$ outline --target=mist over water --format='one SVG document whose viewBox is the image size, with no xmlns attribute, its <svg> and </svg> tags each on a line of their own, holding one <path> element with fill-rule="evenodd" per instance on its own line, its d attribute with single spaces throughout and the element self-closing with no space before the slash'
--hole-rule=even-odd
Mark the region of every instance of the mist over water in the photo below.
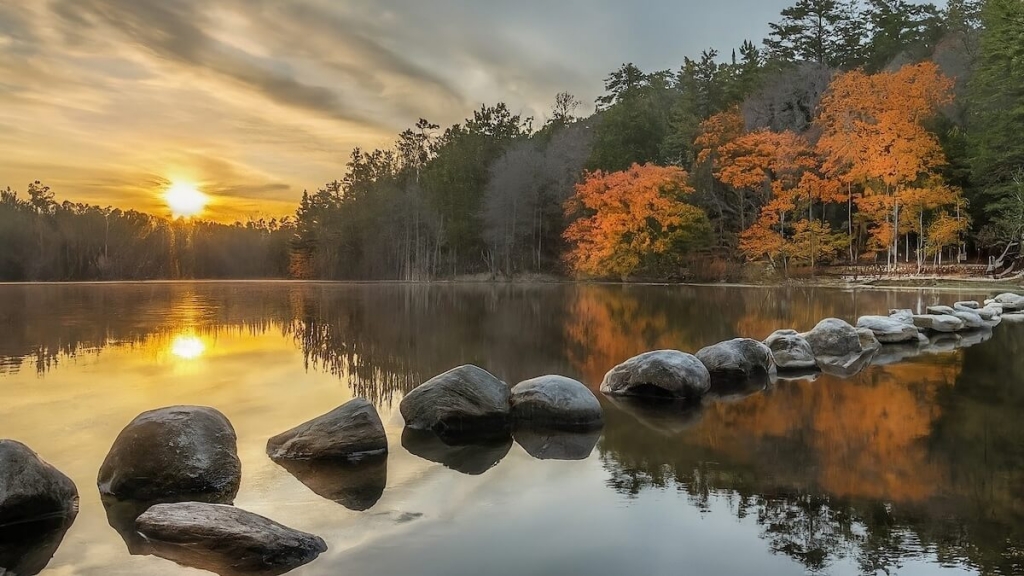
<svg viewBox="0 0 1024 576">
<path fill-rule="evenodd" d="M 397 404 L 406 392 L 436 374 L 463 363 L 477 363 L 510 384 L 549 372 L 579 379 L 596 392 L 605 371 L 633 354 L 666 347 L 689 351 L 735 336 L 763 338 L 778 328 L 808 329 L 829 315 L 853 321 L 861 315 L 985 297 L 982 293 L 663 286 L 326 284 L 243 282 L 0 286 L 0 437 L 21 440 L 76 481 L 82 510 L 42 574 L 200 574 L 154 556 L 131 556 L 95 490 L 96 472 L 117 433 L 141 411 L 176 404 L 212 405 L 229 417 L 237 432 L 243 480 L 235 505 L 324 538 L 331 550 L 292 574 L 624 574 L 772 574 L 1010 574 L 1019 571 L 1019 550 L 1024 540 L 1024 503 L 1018 490 L 1024 475 L 1024 432 L 1021 428 L 1024 327 L 1004 324 L 988 340 L 966 348 L 960 342 L 901 360 L 891 353 L 849 379 L 831 376 L 761 383 L 705 402 L 697 409 L 663 409 L 600 397 L 606 425 L 597 435 L 516 435 L 515 441 L 451 446 L 404 434 Z M 369 398 L 382 414 L 391 450 L 387 460 L 359 470 L 285 469 L 265 457 L 266 439 L 356 397 Z"/>
</svg>

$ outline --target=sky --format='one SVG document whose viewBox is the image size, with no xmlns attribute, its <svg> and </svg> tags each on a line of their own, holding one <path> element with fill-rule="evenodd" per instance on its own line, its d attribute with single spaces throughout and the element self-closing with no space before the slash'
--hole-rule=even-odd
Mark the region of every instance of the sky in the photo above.
<svg viewBox="0 0 1024 576">
<path fill-rule="evenodd" d="M 685 58 L 713 46 L 726 54 L 745 39 L 761 40 L 788 0 L 519 0 L 515 2 L 475 0 L 0 0 L 0 187 L 24 192 L 29 182 L 38 179 L 51 186 L 58 198 L 170 215 L 161 195 L 173 182 L 194 185 L 212 198 L 205 217 L 225 221 L 292 214 L 304 188 L 312 190 L 343 175 L 352 148 L 389 146 L 397 133 L 424 117 L 443 126 L 462 120 L 483 103 L 506 102 L 512 110 L 544 121 L 558 92 L 569 91 L 589 106 L 603 90 L 603 77 L 626 61 L 647 70 L 677 69 Z"/>
</svg>

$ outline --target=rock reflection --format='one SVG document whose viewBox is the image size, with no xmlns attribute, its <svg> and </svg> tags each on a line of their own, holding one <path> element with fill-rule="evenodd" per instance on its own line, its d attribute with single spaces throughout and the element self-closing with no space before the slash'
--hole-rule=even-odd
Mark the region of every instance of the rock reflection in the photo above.
<svg viewBox="0 0 1024 576">
<path fill-rule="evenodd" d="M 497 465 L 510 451 L 512 444 L 512 436 L 467 439 L 469 438 L 447 437 L 443 438 L 431 432 L 404 428 L 402 435 L 402 446 L 410 453 L 423 459 L 444 465 L 446 467 L 468 475 L 481 475 Z"/>
<path fill-rule="evenodd" d="M 60 517 L 28 523 L 0 527 L 0 574 L 8 574 L 12 576 L 32 576 L 44 570 L 56 552 L 74 521 L 74 517 Z"/>
<path fill-rule="evenodd" d="M 771 385 L 771 378 L 768 372 L 761 372 L 745 377 L 728 377 L 718 376 L 712 378 L 712 387 L 708 395 L 708 399 L 730 400 L 738 400 L 754 394 L 763 392 Z"/>
<path fill-rule="evenodd" d="M 572 432 L 553 430 L 535 427 L 517 427 L 513 434 L 515 441 L 529 454 L 533 457 L 540 460 L 585 460 L 591 455 L 601 436 L 601 429 L 581 432 Z"/>
<path fill-rule="evenodd" d="M 353 511 L 362 511 L 369 510 L 379 501 L 386 487 L 387 479 L 387 456 L 383 455 L 356 462 L 345 460 L 280 460 L 276 462 L 319 496 L 335 502 Z"/>
<path fill-rule="evenodd" d="M 702 407 L 689 402 L 681 401 L 670 402 L 657 398 L 631 397 L 606 397 L 608 408 L 605 412 L 606 419 L 609 413 L 615 413 L 619 416 L 626 416 L 635 424 L 639 424 L 651 431 L 664 436 L 674 436 L 686 431 L 699 422 L 702 414 Z"/>
</svg>

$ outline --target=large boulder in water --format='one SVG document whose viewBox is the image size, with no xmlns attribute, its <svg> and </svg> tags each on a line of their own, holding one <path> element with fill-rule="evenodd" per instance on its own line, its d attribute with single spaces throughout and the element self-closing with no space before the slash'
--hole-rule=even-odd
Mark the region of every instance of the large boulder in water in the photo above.
<svg viewBox="0 0 1024 576">
<path fill-rule="evenodd" d="M 927 314 L 934 315 L 949 315 L 951 316 L 955 314 L 954 308 L 948 306 L 942 305 L 934 305 L 932 306 L 928 306 L 926 309 Z"/>
<path fill-rule="evenodd" d="M 1024 310 L 1024 296 L 1012 293 L 1006 293 L 998 295 L 994 299 L 994 303 L 1001 305 L 1002 309 L 1007 312 L 1018 312 Z"/>
<path fill-rule="evenodd" d="M 909 309 L 891 309 L 889 313 L 889 318 L 895 321 L 914 326 L 914 319 L 915 313 Z"/>
<path fill-rule="evenodd" d="M 274 460 L 300 460 L 341 459 L 355 460 L 386 454 L 389 449 L 383 424 L 373 404 L 363 398 L 356 398 L 327 413 L 288 431 L 275 436 L 268 441 L 267 453 Z"/>
<path fill-rule="evenodd" d="M 771 350 L 764 344 L 755 340 L 744 338 L 739 338 L 722 342 L 703 348 L 696 353 L 696 358 L 703 363 L 710 373 L 713 386 L 717 380 L 740 380 L 749 378 L 759 375 L 767 374 L 773 363 Z"/>
<path fill-rule="evenodd" d="M 917 343 L 919 335 L 919 330 L 914 326 L 891 317 L 879 316 L 862 316 L 857 323 L 857 327 L 866 329 L 871 331 L 880 343 L 887 344 L 913 342 Z"/>
<path fill-rule="evenodd" d="M 226 576 L 249 574 L 281 574 L 310 562 L 327 549 L 325 542 L 319 537 L 289 528 L 259 515 L 230 506 L 195 502 L 155 504 L 136 520 L 136 528 L 146 539 L 150 553 L 186 566 L 203 569 Z"/>
<path fill-rule="evenodd" d="M 954 310 L 953 316 L 963 321 L 965 329 L 974 330 L 985 328 L 987 325 L 985 321 L 977 311 L 969 310 Z"/>
<path fill-rule="evenodd" d="M 615 396 L 648 396 L 692 400 L 699 400 L 711 389 L 710 373 L 702 362 L 693 355 L 673 350 L 662 350 L 642 354 L 630 359 L 615 367 L 606 374 L 600 388 L 602 393 Z"/>
<path fill-rule="evenodd" d="M 965 325 L 963 320 L 955 316 L 947 315 L 932 315 L 914 315 L 914 325 L 923 330 L 927 330 L 933 332 L 950 333 L 957 332 L 964 329 Z"/>
<path fill-rule="evenodd" d="M 770 335 L 764 342 L 771 352 L 776 365 L 780 371 L 787 371 L 817 369 L 817 364 L 813 351 L 806 339 L 794 330 L 779 330 Z"/>
<path fill-rule="evenodd" d="M 816 357 L 841 357 L 860 353 L 862 349 L 860 336 L 855 328 L 843 320 L 835 318 L 828 318 L 818 323 L 815 328 L 803 335 L 810 345 L 812 350 Z"/>
<path fill-rule="evenodd" d="M 511 415 L 517 425 L 539 426 L 555 430 L 574 430 L 598 428 L 602 426 L 602 408 L 594 394 L 581 382 L 563 376 L 546 375 L 521 382 L 512 388 L 510 397 Z"/>
<path fill-rule="evenodd" d="M 954 303 L 953 307 L 957 310 L 978 310 L 982 308 L 981 303 L 974 301 L 961 301 Z"/>
<path fill-rule="evenodd" d="M 510 430 L 510 391 L 508 385 L 480 367 L 465 365 L 436 376 L 409 392 L 400 403 L 400 410 L 408 427 L 419 430 L 430 430 L 442 435 L 449 434 L 457 435 L 482 431 Z"/>
<path fill-rule="evenodd" d="M 114 442 L 99 471 L 98 484 L 100 494 L 122 500 L 151 501 L 194 500 L 230 502 L 238 491 L 241 475 L 241 466 L 238 458 L 235 432 L 227 418 L 214 408 L 193 406 L 176 406 L 145 412 L 137 417 L 123 429 Z"/>
<path fill-rule="evenodd" d="M 74 518 L 77 513 L 79 498 L 76 486 L 68 477 L 42 459 L 32 450 L 20 442 L 5 439 L 0 441 L 0 526 L 25 523 L 43 519 L 57 517 Z"/>
</svg>

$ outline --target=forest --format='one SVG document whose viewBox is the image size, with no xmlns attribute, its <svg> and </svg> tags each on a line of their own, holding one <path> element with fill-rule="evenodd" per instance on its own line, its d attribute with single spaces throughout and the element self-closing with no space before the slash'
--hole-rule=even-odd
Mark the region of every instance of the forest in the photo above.
<svg viewBox="0 0 1024 576">
<path fill-rule="evenodd" d="M 942 7 L 899 0 L 798 0 L 769 25 L 769 37 L 684 58 L 678 69 L 645 71 L 628 62 L 609 74 L 592 112 L 571 93 L 559 93 L 543 119 L 522 116 L 503 103 L 483 105 L 462 122 L 445 128 L 425 119 L 400 133 L 389 148 L 353 151 L 339 178 L 303 195 L 294 217 L 226 226 L 198 221 L 170 221 L 134 212 L 54 201 L 52 192 L 38 181 L 29 186 L 26 199 L 8 189 L 0 200 L 0 280 L 56 280 L 138 278 L 259 278 L 427 280 L 475 275 L 497 278 L 544 274 L 582 278 L 687 280 L 733 280 L 761 274 L 780 279 L 838 265 L 883 273 L 938 272 L 966 264 L 1003 277 L 1017 273 L 1024 221 L 1024 5 L 1018 0 L 950 0 Z"/>
</svg>

